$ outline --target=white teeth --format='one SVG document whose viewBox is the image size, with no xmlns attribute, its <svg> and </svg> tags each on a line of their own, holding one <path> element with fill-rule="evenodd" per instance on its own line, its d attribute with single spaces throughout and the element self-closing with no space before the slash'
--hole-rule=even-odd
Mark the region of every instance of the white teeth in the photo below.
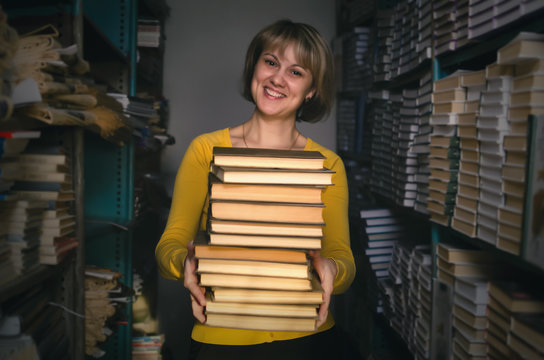
<svg viewBox="0 0 544 360">
<path fill-rule="evenodd" d="M 284 97 L 286 96 L 282 94 L 274 91 L 268 88 L 265 88 L 266 93 L 274 97 L 281 98 L 279 97 Z"/>
</svg>

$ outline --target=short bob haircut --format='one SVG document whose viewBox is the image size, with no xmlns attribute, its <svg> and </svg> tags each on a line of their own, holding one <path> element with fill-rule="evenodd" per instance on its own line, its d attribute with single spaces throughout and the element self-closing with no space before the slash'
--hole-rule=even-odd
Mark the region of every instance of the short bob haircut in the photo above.
<svg viewBox="0 0 544 360">
<path fill-rule="evenodd" d="M 280 20 L 261 30 L 252 40 L 247 50 L 243 78 L 243 95 L 246 100 L 255 103 L 251 91 L 251 84 L 256 64 L 263 51 L 267 49 L 278 49 L 282 51 L 290 44 L 294 44 L 296 57 L 302 66 L 309 70 L 312 75 L 313 82 L 312 86 L 315 91 L 315 95 L 303 103 L 297 112 L 297 121 L 316 122 L 331 112 L 335 94 L 333 58 L 331 50 L 327 43 L 315 28 L 309 25 L 301 23 L 295 23 L 289 20 Z"/>
</svg>

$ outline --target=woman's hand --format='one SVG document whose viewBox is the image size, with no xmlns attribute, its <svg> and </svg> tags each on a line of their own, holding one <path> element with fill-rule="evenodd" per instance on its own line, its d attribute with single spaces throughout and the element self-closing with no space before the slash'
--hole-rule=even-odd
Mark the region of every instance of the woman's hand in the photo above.
<svg viewBox="0 0 544 360">
<path fill-rule="evenodd" d="M 332 291 L 333 291 L 333 284 L 337 274 L 337 270 L 336 263 L 331 259 L 322 257 L 319 251 L 312 251 L 307 252 L 311 258 L 313 266 L 317 272 L 320 279 L 323 290 L 323 302 L 319 309 L 317 327 L 321 326 L 326 321 L 328 313 Z"/>
<path fill-rule="evenodd" d="M 198 279 L 196 273 L 197 265 L 197 261 L 194 255 L 195 254 L 193 240 L 187 244 L 188 253 L 184 265 L 184 286 L 189 290 L 191 299 L 191 304 L 194 317 L 201 323 L 205 323 L 206 319 L 204 312 L 204 308 L 206 304 L 205 293 L 205 288 L 198 286 Z"/>
</svg>

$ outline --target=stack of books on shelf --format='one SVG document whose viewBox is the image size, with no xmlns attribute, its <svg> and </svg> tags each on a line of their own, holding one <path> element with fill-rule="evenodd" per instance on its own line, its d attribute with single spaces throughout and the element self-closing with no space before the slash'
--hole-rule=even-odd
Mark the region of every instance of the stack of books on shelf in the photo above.
<svg viewBox="0 0 544 360">
<path fill-rule="evenodd" d="M 494 18 L 494 2 L 486 1 L 475 1 L 473 2 L 469 2 L 469 8 L 468 31 L 469 39 L 475 38 L 490 31 L 495 27 Z"/>
<path fill-rule="evenodd" d="M 506 111 L 508 132 L 504 137 L 503 147 L 504 161 L 499 179 L 502 179 L 502 189 L 505 194 L 498 210 L 498 234 L 497 247 L 515 254 L 521 254 L 524 206 L 525 202 L 525 194 L 523 190 L 527 187 L 528 181 L 527 177 L 528 167 L 537 166 L 528 161 L 528 140 L 531 135 L 529 123 L 529 115 L 539 115 L 544 114 L 542 103 L 544 99 L 544 84 L 538 84 L 538 80 L 544 73 L 544 38 L 541 34 L 521 33 L 513 40 L 497 51 L 497 63 L 504 67 L 513 67 L 513 76 L 510 91 L 505 96 L 509 97 Z"/>
<path fill-rule="evenodd" d="M 394 119 L 393 108 L 393 100 L 398 98 L 399 94 L 391 92 L 380 92 L 381 97 L 372 99 L 371 107 L 373 116 L 372 122 L 373 126 L 372 133 L 373 134 L 371 151 L 372 159 L 372 188 L 373 192 L 380 193 L 386 196 L 392 197 L 392 178 L 393 174 L 392 169 L 393 156 L 392 131 Z"/>
<path fill-rule="evenodd" d="M 452 352 L 456 359 L 485 357 L 487 349 L 485 337 L 487 321 L 488 285 L 490 280 L 504 277 L 507 271 L 499 261 L 489 252 L 461 245 L 454 245 L 446 243 L 439 243 L 436 248 L 437 256 L 437 276 L 440 281 L 446 284 L 452 289 L 453 305 L 451 310 L 453 334 L 451 340 Z"/>
<path fill-rule="evenodd" d="M 114 333 L 111 327 L 111 320 L 117 316 L 119 316 L 125 305 L 132 298 L 122 295 L 127 295 L 127 292 L 120 281 L 121 273 L 107 268 L 103 268 L 87 265 L 85 269 L 85 354 L 97 358 L 104 356 L 106 352 L 102 347 L 107 339 Z M 112 353 L 107 356 L 114 356 Z"/>
<path fill-rule="evenodd" d="M 460 146 L 459 167 L 457 180 L 458 188 L 457 193 L 453 200 L 455 202 L 451 226 L 455 229 L 471 237 L 475 237 L 477 230 L 477 209 L 476 205 L 480 195 L 479 188 L 479 166 L 480 150 L 479 143 L 476 139 L 478 135 L 476 123 L 480 106 L 480 95 L 486 84 L 485 71 L 463 71 L 459 76 L 460 81 L 457 96 L 462 97 L 463 92 L 465 95 L 465 110 L 457 114 L 457 134 L 459 138 Z"/>
<path fill-rule="evenodd" d="M 417 355 L 421 358 L 429 358 L 430 350 L 431 300 L 431 257 L 429 245 L 409 245 L 402 243 L 396 243 L 394 250 L 393 257 L 390 268 L 391 281 L 382 281 L 379 286 L 384 302 L 384 315 L 392 327 L 403 339 L 412 353 Z"/>
<path fill-rule="evenodd" d="M 454 50 L 463 45 L 462 41 L 463 35 L 462 31 L 463 25 L 467 23 L 468 2 L 454 1 L 449 1 L 447 2 L 438 2 L 433 8 L 435 55 L 439 55 L 445 52 Z"/>
<path fill-rule="evenodd" d="M 322 290 L 317 276 L 312 270 L 306 251 L 320 249 L 323 223 L 321 193 L 326 186 L 331 185 L 332 171 L 324 168 L 324 156 L 317 151 L 305 151 L 215 147 L 210 173 L 209 190 L 210 205 L 207 231 L 200 233 L 195 243 L 195 255 L 198 260 L 197 270 L 201 286 L 207 287 L 206 325 L 246 329 L 278 331 L 312 331 L 316 329 L 317 310 L 322 301 Z"/>
<path fill-rule="evenodd" d="M 489 280 L 484 277 L 465 277 L 459 276 L 455 278 L 453 290 L 454 297 L 453 314 L 453 352 L 458 358 L 485 357 L 487 349 L 485 337 L 487 322 L 486 309 L 488 301 L 488 288 Z"/>
<path fill-rule="evenodd" d="M 371 124 L 368 120 L 365 112 L 367 99 L 364 94 L 356 98 L 343 98 L 338 100 L 337 125 L 337 150 L 347 152 L 353 154 L 358 154 L 363 155 L 363 147 L 369 148 L 371 136 Z M 366 150 L 366 156 L 369 156 L 369 150 Z"/>
<path fill-rule="evenodd" d="M 78 244 L 74 235 L 75 231 L 75 223 L 74 206 L 75 196 L 73 188 L 71 155 L 68 149 L 61 145 L 52 144 L 45 138 L 32 141 L 24 152 L 17 156 L 21 171 L 12 189 L 12 193 L 20 200 L 16 203 L 18 207 L 34 208 L 34 212 L 38 211 L 37 217 L 39 246 L 38 251 L 39 256 L 38 261 L 42 264 L 55 265 L 61 262 Z"/>
<path fill-rule="evenodd" d="M 417 155 L 410 152 L 415 137 L 419 132 L 419 124 L 420 120 L 418 112 L 419 107 L 417 103 L 418 89 L 405 88 L 402 92 L 402 104 L 399 109 L 399 116 L 393 119 L 398 119 L 398 123 L 394 123 L 393 136 L 394 149 L 397 156 L 393 157 L 394 171 L 393 195 L 395 200 L 399 205 L 407 207 L 413 207 L 415 203 L 417 185 L 415 182 L 415 175 L 418 169 L 418 164 Z"/>
<path fill-rule="evenodd" d="M 459 166 L 459 139 L 457 135 L 457 127 L 459 114 L 465 112 L 466 98 L 466 90 L 461 87 L 461 70 L 434 82 L 433 87 L 433 111 L 430 121 L 433 128 L 430 140 L 430 160 L 429 193 L 427 207 L 431 215 L 431 220 L 449 227 L 457 192 L 457 181 Z"/>
<path fill-rule="evenodd" d="M 372 31 L 371 27 L 355 26 L 351 33 L 345 35 L 343 39 L 342 60 L 342 86 L 343 90 L 351 91 L 368 90 L 372 82 L 372 70 L 370 65 L 372 62 L 372 51 L 368 50 L 372 48 Z"/>
<path fill-rule="evenodd" d="M 534 265 L 544 269 L 544 235 L 542 219 L 542 205 L 544 197 L 544 184 L 543 180 L 544 168 L 544 152 L 543 148 L 544 144 L 544 114 L 537 116 L 530 116 L 530 128 L 529 145 L 530 149 L 527 160 L 528 164 L 528 171 L 526 184 L 525 209 L 523 222 L 524 226 L 523 237 L 523 250 L 522 255 L 525 260 Z"/>
<path fill-rule="evenodd" d="M 63 309 L 57 306 L 56 299 L 56 288 L 48 282 L 34 285 L 30 290 L 25 291 L 14 297 L 3 302 L 0 314 L 0 341 L 9 340 L 0 344 L 0 357 L 8 359 L 15 359 L 19 358 L 28 359 L 47 358 L 45 357 L 61 358 L 67 353 L 69 345 Z M 22 350 L 26 351 L 25 355 L 17 353 Z"/>
<path fill-rule="evenodd" d="M 418 63 L 422 63 L 426 59 L 430 59 L 432 44 L 433 35 L 432 26 L 432 1 L 428 0 L 418 2 L 417 15 L 417 41 L 415 45 L 415 49 L 418 55 Z"/>
<path fill-rule="evenodd" d="M 379 208 L 375 209 L 362 209 L 360 213 L 363 229 L 362 245 L 371 271 L 377 280 L 389 276 L 389 269 L 392 257 L 394 245 L 404 236 L 405 227 L 400 218 L 387 208 Z"/>
<path fill-rule="evenodd" d="M 414 210 L 426 215 L 429 213 L 427 207 L 427 200 L 429 193 L 429 180 L 430 170 L 429 166 L 430 142 L 430 138 L 432 131 L 432 127 L 430 124 L 430 116 L 432 112 L 432 74 L 428 71 L 419 81 L 418 95 L 416 100 L 418 108 L 418 117 L 419 127 L 418 132 L 410 147 L 409 152 L 417 155 L 417 169 L 414 175 L 414 181 L 416 184 L 416 199 L 414 205 Z"/>
<path fill-rule="evenodd" d="M 541 288 L 518 280 L 514 281 L 491 281 L 488 288 L 489 299 L 487 309 L 488 324 L 486 334 L 486 339 L 488 346 L 487 355 L 496 358 L 507 358 L 540 359 L 544 358 L 544 349 L 541 341 L 544 332 L 542 328 L 542 317 L 544 313 L 544 295 Z"/>
<path fill-rule="evenodd" d="M 457 277 L 465 277 L 496 278 L 505 274 L 507 268 L 494 256 L 490 253 L 482 250 L 461 246 L 456 246 L 446 243 L 439 243 L 436 248 L 437 256 L 437 278 L 453 287 Z"/>
<path fill-rule="evenodd" d="M 164 342 L 164 335 L 148 335 L 142 336 L 132 337 L 132 359 L 137 360 L 158 360 L 162 359 L 161 352 L 162 346 Z"/>
<path fill-rule="evenodd" d="M 155 19 L 150 19 L 138 18 L 137 44 L 138 47 L 160 47 L 161 30 L 161 25 L 159 20 Z"/>
<path fill-rule="evenodd" d="M 0 221 L 0 227 L 2 227 L 7 235 L 7 244 L 9 247 L 9 262 L 12 266 L 11 270 L 12 274 L 18 275 L 22 275 L 35 269 L 39 264 L 39 245 L 41 226 L 41 215 L 45 206 L 43 202 L 18 200 L 13 201 L 4 201 L 0 202 L 0 213 L 2 217 Z M 11 277 L 8 272 L 6 277 Z"/>
<path fill-rule="evenodd" d="M 544 6 L 541 2 L 533 0 L 526 0 L 520 1 L 512 0 L 500 1 L 502 2 L 480 1 L 470 2 L 469 25 L 469 38 L 472 39 L 485 34 L 493 30 L 501 28 L 515 21 L 519 21 L 528 15 L 534 14 L 535 11 L 541 10 Z"/>
<path fill-rule="evenodd" d="M 373 62 L 373 66 L 374 82 L 382 82 L 391 80 L 391 74 L 392 60 L 391 60 L 393 37 L 393 27 L 395 22 L 394 13 L 392 10 L 378 9 L 376 17 L 377 41 L 376 57 Z"/>
</svg>

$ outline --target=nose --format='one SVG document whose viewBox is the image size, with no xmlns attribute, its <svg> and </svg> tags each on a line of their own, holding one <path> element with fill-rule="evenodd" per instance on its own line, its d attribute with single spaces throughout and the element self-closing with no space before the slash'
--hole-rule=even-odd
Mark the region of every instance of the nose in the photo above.
<svg viewBox="0 0 544 360">
<path fill-rule="evenodd" d="M 285 84 L 285 80 L 283 72 L 278 70 L 279 71 L 276 71 L 272 74 L 271 81 L 273 85 L 283 87 Z"/>
</svg>

